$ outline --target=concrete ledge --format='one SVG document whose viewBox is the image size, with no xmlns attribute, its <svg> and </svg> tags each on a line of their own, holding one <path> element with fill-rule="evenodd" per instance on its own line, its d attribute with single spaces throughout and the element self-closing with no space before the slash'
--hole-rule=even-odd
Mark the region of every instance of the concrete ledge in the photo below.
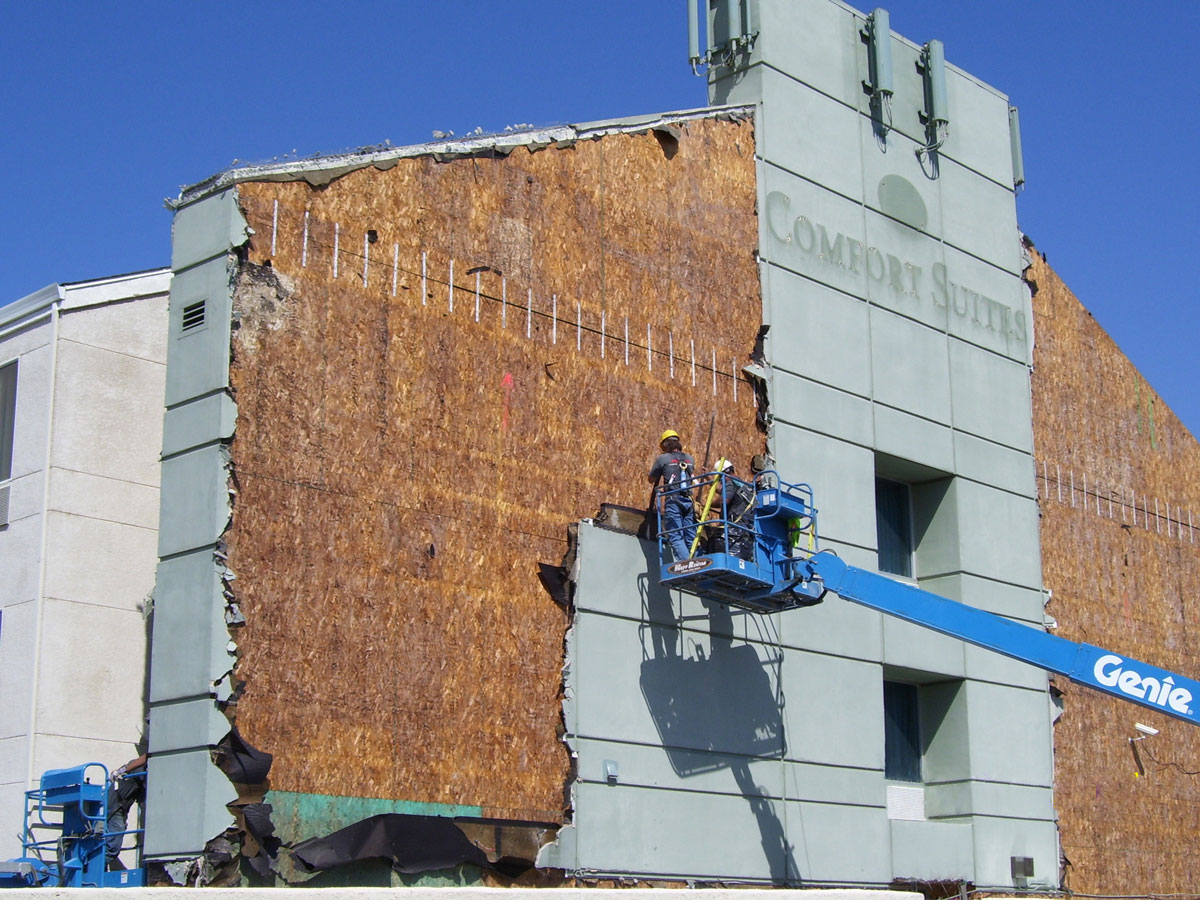
<svg viewBox="0 0 1200 900">
<path fill-rule="evenodd" d="M 844 889 L 702 889 L 698 890 L 664 889 L 587 889 L 434 887 L 386 888 L 167 888 L 97 889 L 93 888 L 55 889 L 38 888 L 5 890 L 3 894 L 4 900 L 144 900 L 150 898 L 169 900 L 251 900 L 302 895 L 319 900 L 326 898 L 374 900 L 378 898 L 393 897 L 409 900 L 551 900 L 632 900 L 679 900 L 684 897 L 700 900 L 804 900 L 920 900 L 920 893 L 888 890 Z"/>
</svg>

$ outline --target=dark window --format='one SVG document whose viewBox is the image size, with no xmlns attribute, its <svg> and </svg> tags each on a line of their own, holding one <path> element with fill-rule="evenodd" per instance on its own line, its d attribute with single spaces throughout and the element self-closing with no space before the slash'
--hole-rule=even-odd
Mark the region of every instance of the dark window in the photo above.
<svg viewBox="0 0 1200 900">
<path fill-rule="evenodd" d="M 12 469 L 16 406 L 17 365 L 15 361 L 0 368 L 0 481 L 8 481 L 12 476 Z"/>
<path fill-rule="evenodd" d="M 888 780 L 918 783 L 922 781 L 921 764 L 922 746 L 920 738 L 919 717 L 919 689 L 914 685 L 884 680 L 885 776 Z"/>
<path fill-rule="evenodd" d="M 876 510 L 878 553 L 878 568 L 882 572 L 908 577 L 913 575 L 912 559 L 913 555 L 910 490 L 908 485 L 878 477 L 875 482 L 876 490 Z"/>
</svg>

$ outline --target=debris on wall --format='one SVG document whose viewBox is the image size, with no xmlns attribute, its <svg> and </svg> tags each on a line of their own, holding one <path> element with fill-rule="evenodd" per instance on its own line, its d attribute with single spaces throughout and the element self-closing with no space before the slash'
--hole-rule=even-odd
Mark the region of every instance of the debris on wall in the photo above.
<svg viewBox="0 0 1200 900">
<path fill-rule="evenodd" d="M 1062 637 L 1101 646 L 1177 672 L 1200 674 L 1200 653 L 1190 632 L 1200 613 L 1200 545 L 1192 531 L 1192 510 L 1200 510 L 1200 444 L 1148 388 L 1130 362 L 1035 250 L 1025 279 L 1035 286 L 1033 304 L 1036 329 L 1033 381 L 1035 460 L 1040 509 L 1044 584 L 1053 596 L 1047 608 Z M 1192 890 L 1200 860 L 1195 809 L 1200 799 L 1200 732 L 1188 724 L 1055 678 L 1064 709 L 1055 726 L 1055 793 L 1064 862 L 1064 888 L 1081 894 L 1165 894 Z M 1133 742 L 1139 720 L 1160 731 L 1155 737 Z M 1155 410 L 1152 430 L 1147 410 Z"/>
<path fill-rule="evenodd" d="M 356 169 L 326 182 L 241 180 L 238 196 L 254 234 L 236 274 L 231 379 L 239 413 L 230 459 L 237 495 L 227 543 L 231 624 L 238 628 L 236 723 L 245 740 L 273 756 L 269 789 L 296 797 L 383 798 L 472 818 L 556 825 L 569 817 L 563 798 L 571 764 L 561 740 L 560 685 L 568 610 L 559 566 L 567 548 L 566 525 L 607 503 L 644 510 L 650 490 L 645 476 L 664 427 L 680 430 L 700 465 L 724 454 L 745 462 L 764 449 L 754 390 L 745 373 L 762 322 L 757 265 L 748 249 L 757 245 L 753 127 L 745 118 L 714 115 L 652 128 L 496 154 L 418 155 Z M 325 841 L 334 830 L 312 820 L 310 837 Z"/>
</svg>

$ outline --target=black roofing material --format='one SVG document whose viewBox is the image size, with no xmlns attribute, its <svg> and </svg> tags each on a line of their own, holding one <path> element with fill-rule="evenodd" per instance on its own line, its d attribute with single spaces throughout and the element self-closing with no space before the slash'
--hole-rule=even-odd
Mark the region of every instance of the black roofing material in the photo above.
<svg viewBox="0 0 1200 900">
<path fill-rule="evenodd" d="M 327 869 L 350 863 L 379 858 L 390 860 L 394 870 L 400 873 L 412 874 L 453 868 L 466 862 L 485 868 L 492 867 L 483 851 L 468 840 L 451 818 L 397 814 L 381 814 L 366 819 L 321 838 L 314 838 L 297 844 L 292 851 L 292 857 L 313 870 Z"/>
</svg>

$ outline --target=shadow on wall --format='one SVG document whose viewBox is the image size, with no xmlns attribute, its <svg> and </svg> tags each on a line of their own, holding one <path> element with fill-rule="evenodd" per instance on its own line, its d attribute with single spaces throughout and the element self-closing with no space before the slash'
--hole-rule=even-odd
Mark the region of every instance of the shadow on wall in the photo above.
<svg viewBox="0 0 1200 900">
<path fill-rule="evenodd" d="M 718 603 L 706 603 L 711 648 L 707 656 L 701 644 L 693 643 L 687 654 L 684 650 L 683 620 L 676 617 L 671 596 L 652 575 L 644 574 L 638 577 L 642 605 L 640 687 L 667 757 L 677 777 L 684 778 L 728 768 L 756 818 L 773 882 L 780 884 L 800 883 L 799 872 L 775 804 L 753 780 L 749 765 L 757 759 L 784 759 L 786 744 L 782 715 L 783 697 L 778 690 L 780 654 L 762 660 L 756 644 L 733 642 L 733 617 L 728 607 Z M 642 541 L 650 573 L 659 570 L 654 541 Z M 775 667 L 774 680 L 767 672 Z"/>
</svg>

